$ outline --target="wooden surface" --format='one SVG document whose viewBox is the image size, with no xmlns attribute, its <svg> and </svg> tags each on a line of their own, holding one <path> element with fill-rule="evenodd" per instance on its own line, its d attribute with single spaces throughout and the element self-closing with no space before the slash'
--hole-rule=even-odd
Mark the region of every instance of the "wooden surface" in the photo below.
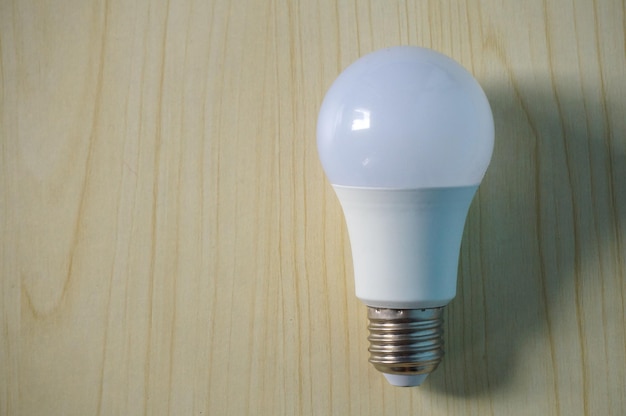
<svg viewBox="0 0 626 416">
<path fill-rule="evenodd" d="M 355 1 L 99 1 L 61 0 L 53 2 L 0 0 L 0 414 L 5 415 L 497 415 L 625 415 L 626 407 L 626 9 L 624 0 Z M 468 217 L 461 256 L 458 294 L 446 313 L 447 354 L 442 366 L 419 389 L 392 388 L 367 362 L 366 309 L 355 297 L 349 243 L 338 201 L 322 174 L 315 145 L 316 114 L 326 89 L 343 68 L 365 52 L 397 44 L 423 45 L 452 56 L 476 75 L 493 105 L 497 133 L 493 162 Z"/>
</svg>

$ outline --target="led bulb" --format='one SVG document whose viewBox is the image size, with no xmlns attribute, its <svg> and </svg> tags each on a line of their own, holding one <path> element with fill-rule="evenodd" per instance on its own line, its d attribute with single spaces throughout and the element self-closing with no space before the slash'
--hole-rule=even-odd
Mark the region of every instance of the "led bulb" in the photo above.
<svg viewBox="0 0 626 416">
<path fill-rule="evenodd" d="M 466 216 L 473 197 L 489 163 L 493 149 L 494 129 L 491 109 L 483 91 L 472 75 L 452 59 L 429 49 L 414 47 L 393 47 L 366 55 L 345 69 L 329 89 L 321 106 L 317 128 L 317 143 L 321 162 L 343 208 L 351 244 L 357 297 L 367 305 L 370 324 L 370 360 L 392 385 L 418 386 L 437 366 L 443 357 L 442 309 L 455 297 L 459 251 Z"/>
</svg>

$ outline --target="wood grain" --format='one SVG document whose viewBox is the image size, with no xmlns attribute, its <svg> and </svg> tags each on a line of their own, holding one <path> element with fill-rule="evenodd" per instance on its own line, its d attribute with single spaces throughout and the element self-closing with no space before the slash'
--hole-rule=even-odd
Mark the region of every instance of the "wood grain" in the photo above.
<svg viewBox="0 0 626 416">
<path fill-rule="evenodd" d="M 457 415 L 621 415 L 626 407 L 626 4 L 617 0 L 526 0 L 292 2 L 283 0 L 135 2 L 62 0 L 54 2 L 0 0 L 0 415 L 245 415 L 408 414 Z M 367 362 L 365 307 L 354 297 L 350 248 L 340 207 L 320 168 L 315 145 L 316 116 L 323 94 L 341 70 L 364 53 L 395 44 L 425 45 L 450 55 L 474 73 L 485 89 L 494 110 L 497 134 L 493 162 L 468 217 L 461 256 L 458 295 L 448 308 L 446 328 L 447 355 L 443 364 L 420 389 L 393 389 Z"/>
</svg>

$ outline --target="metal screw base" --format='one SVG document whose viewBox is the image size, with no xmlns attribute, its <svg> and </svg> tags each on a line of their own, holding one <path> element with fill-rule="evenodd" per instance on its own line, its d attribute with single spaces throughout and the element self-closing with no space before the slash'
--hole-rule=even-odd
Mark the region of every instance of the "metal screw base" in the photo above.
<svg viewBox="0 0 626 416">
<path fill-rule="evenodd" d="M 369 326 L 370 356 L 369 360 L 377 370 L 387 374 L 409 376 L 424 375 L 424 377 L 436 369 L 443 357 L 443 308 L 419 309 L 392 309 L 368 307 Z"/>
</svg>

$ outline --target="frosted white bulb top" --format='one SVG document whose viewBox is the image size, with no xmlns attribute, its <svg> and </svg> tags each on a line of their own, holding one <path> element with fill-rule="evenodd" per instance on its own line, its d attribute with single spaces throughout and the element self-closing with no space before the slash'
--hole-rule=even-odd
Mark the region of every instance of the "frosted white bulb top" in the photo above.
<svg viewBox="0 0 626 416">
<path fill-rule="evenodd" d="M 320 158 L 327 176 L 332 184 L 345 186 L 392 189 L 418 189 L 478 185 L 483 178 L 492 154 L 494 137 L 493 118 L 487 98 L 480 86 L 470 73 L 455 61 L 433 50 L 416 47 L 395 47 L 377 51 L 359 59 L 342 72 L 330 88 L 322 104 L 317 125 L 317 141 Z"/>
</svg>

